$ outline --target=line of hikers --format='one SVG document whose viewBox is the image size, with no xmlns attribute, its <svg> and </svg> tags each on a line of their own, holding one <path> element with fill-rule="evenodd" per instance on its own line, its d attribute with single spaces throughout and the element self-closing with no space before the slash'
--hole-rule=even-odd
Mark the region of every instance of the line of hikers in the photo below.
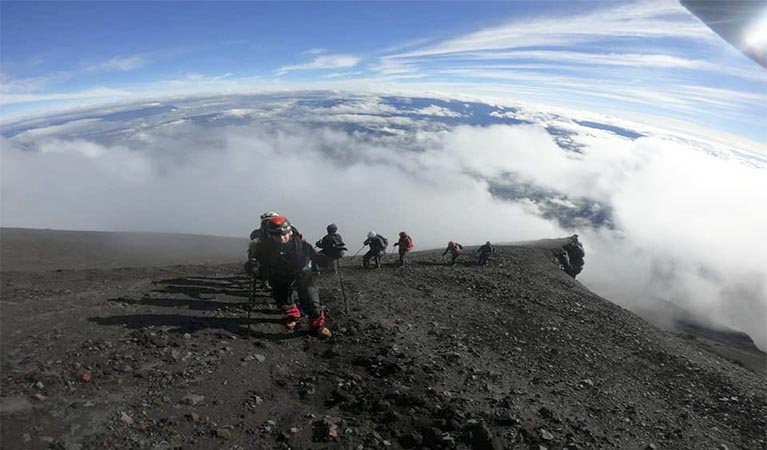
<svg viewBox="0 0 767 450">
<path fill-rule="evenodd" d="M 274 212 L 268 212 L 261 215 L 260 227 L 251 231 L 248 252 L 248 260 L 245 269 L 250 276 L 259 279 L 264 287 L 271 290 L 273 298 L 283 313 L 283 324 L 290 330 L 295 330 L 303 314 L 308 315 L 310 331 L 323 339 L 333 334 L 327 326 L 324 309 L 320 303 L 318 290 L 315 284 L 315 277 L 321 266 L 337 273 L 339 261 L 348 250 L 335 224 L 328 225 L 326 235 L 315 244 L 319 251 L 306 241 L 301 233 L 286 218 Z M 380 268 L 389 240 L 373 231 L 369 231 L 360 251 L 368 245 L 369 249 L 363 256 L 363 267 L 370 268 L 372 262 L 374 267 Z M 414 248 L 413 239 L 403 230 L 394 246 L 398 247 L 399 265 L 404 267 L 409 252 Z M 479 265 L 485 265 L 495 249 L 489 241 L 477 250 Z M 463 245 L 451 241 L 443 254 L 451 253 L 451 264 L 455 264 L 463 249 Z M 296 304 L 293 293 L 299 298 Z"/>
</svg>

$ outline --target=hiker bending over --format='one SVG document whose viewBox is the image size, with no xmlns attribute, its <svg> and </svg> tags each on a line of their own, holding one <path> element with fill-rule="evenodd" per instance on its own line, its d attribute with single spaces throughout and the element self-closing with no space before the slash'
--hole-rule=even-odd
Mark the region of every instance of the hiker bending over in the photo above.
<svg viewBox="0 0 767 450">
<path fill-rule="evenodd" d="M 478 248 L 477 251 L 479 253 L 478 260 L 478 265 L 482 266 L 486 265 L 490 255 L 495 252 L 495 249 L 488 240 L 484 245 Z"/>
<path fill-rule="evenodd" d="M 398 242 L 393 245 L 398 248 L 399 258 L 399 262 L 400 266 L 405 266 L 405 261 L 406 255 L 411 251 L 414 245 L 412 238 L 404 231 L 399 232 L 399 238 Z"/>
<path fill-rule="evenodd" d="M 285 216 L 270 217 L 264 227 L 269 239 L 262 239 L 257 248 L 257 258 L 268 271 L 274 299 L 283 312 L 283 323 L 290 331 L 296 327 L 303 311 L 309 316 L 310 330 L 320 337 L 330 337 L 332 333 L 326 326 L 324 311 L 320 304 L 318 289 L 314 282 L 314 276 L 311 271 L 311 262 L 317 259 L 317 254 L 312 245 L 300 238 Z M 301 309 L 291 300 L 291 293 L 296 290 Z"/>
<path fill-rule="evenodd" d="M 578 235 L 576 234 L 569 238 L 568 242 L 563 247 L 559 257 L 563 270 L 574 279 L 583 270 L 585 251 L 582 244 L 578 239 Z"/>
<path fill-rule="evenodd" d="M 258 259 L 256 253 L 259 243 L 263 239 L 268 238 L 265 231 L 266 224 L 270 218 L 278 216 L 278 213 L 271 211 L 273 212 L 266 212 L 260 216 L 260 227 L 253 230 L 250 234 L 250 239 L 248 249 L 248 261 L 245 266 L 245 271 L 249 276 L 258 278 L 265 289 L 269 289 L 268 274 L 264 267 Z"/>
<path fill-rule="evenodd" d="M 450 265 L 454 265 L 457 259 L 460 255 L 463 249 L 462 245 L 458 243 L 453 241 L 449 241 L 447 247 L 442 255 L 444 257 L 449 251 L 451 255 L 451 260 Z"/>
<path fill-rule="evenodd" d="M 323 238 L 316 242 L 315 246 L 321 249 L 319 254 L 323 256 L 323 262 L 319 264 L 323 267 L 329 266 L 332 267 L 332 271 L 335 273 L 338 260 L 343 257 L 344 253 L 347 249 L 344 244 L 342 236 L 337 231 L 338 227 L 334 224 L 331 224 L 326 227 L 327 233 Z"/>
<path fill-rule="evenodd" d="M 363 246 L 367 245 L 370 247 L 367 253 L 363 257 L 363 267 L 369 268 L 371 259 L 376 259 L 377 268 L 380 268 L 380 260 L 385 253 L 386 248 L 388 244 L 388 240 L 384 237 L 376 234 L 374 231 L 370 231 L 367 236 L 367 239 L 363 242 Z"/>
</svg>

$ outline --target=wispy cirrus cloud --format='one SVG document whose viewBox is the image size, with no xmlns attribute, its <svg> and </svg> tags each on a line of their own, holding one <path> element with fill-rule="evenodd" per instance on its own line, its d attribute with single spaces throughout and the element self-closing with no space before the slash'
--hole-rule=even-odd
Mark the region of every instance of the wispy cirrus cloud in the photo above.
<svg viewBox="0 0 767 450">
<path fill-rule="evenodd" d="M 277 76 L 281 76 L 290 72 L 306 70 L 318 70 L 337 69 L 350 68 L 355 66 L 360 62 L 361 58 L 351 55 L 341 54 L 319 55 L 310 62 L 302 64 L 290 65 L 283 66 L 278 69 L 275 74 Z"/>
<path fill-rule="evenodd" d="M 129 71 L 138 69 L 142 67 L 148 62 L 148 58 L 144 55 L 130 55 L 128 56 L 117 56 L 105 61 L 86 66 L 83 70 L 85 72 L 106 72 Z"/>
<path fill-rule="evenodd" d="M 83 90 L 78 90 L 79 94 L 56 92 L 51 92 L 50 89 L 80 76 L 109 72 L 122 72 L 140 69 L 148 62 L 148 57 L 144 55 L 131 55 L 114 57 L 107 60 L 70 69 L 53 72 L 44 75 L 32 77 L 14 78 L 4 73 L 0 75 L 0 100 L 3 104 L 23 102 L 27 101 L 56 100 L 81 97 L 86 98 L 101 97 L 105 94 L 112 96 L 120 92 L 125 92 L 120 89 L 105 87 L 95 87 Z"/>
</svg>

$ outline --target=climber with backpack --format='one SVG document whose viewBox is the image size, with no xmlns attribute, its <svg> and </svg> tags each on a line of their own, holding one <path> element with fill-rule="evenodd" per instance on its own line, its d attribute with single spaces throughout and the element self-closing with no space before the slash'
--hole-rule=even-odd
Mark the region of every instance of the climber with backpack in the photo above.
<svg viewBox="0 0 767 450">
<path fill-rule="evenodd" d="M 393 245 L 398 248 L 399 258 L 399 262 L 400 266 L 404 266 L 406 256 L 412 249 L 414 247 L 412 238 L 404 231 L 399 232 L 399 238 L 398 242 Z"/>
<path fill-rule="evenodd" d="M 283 311 L 283 324 L 291 331 L 297 327 L 303 311 L 308 315 L 311 332 L 322 338 L 327 338 L 332 335 L 331 331 L 327 328 L 325 314 L 319 299 L 319 293 L 311 267 L 311 262 L 317 260 L 318 256 L 313 247 L 299 236 L 288 220 L 282 216 L 275 216 L 268 219 L 264 226 L 264 230 L 268 238 L 260 240 L 256 250 L 256 256 L 267 271 L 272 289 L 272 294 L 277 304 Z M 293 290 L 297 293 L 301 309 L 292 300 Z"/>
<path fill-rule="evenodd" d="M 388 242 L 386 238 L 371 230 L 367 235 L 367 239 L 363 242 L 363 246 L 369 246 L 368 252 L 363 257 L 363 268 L 370 268 L 370 260 L 373 259 L 375 263 L 376 268 L 381 268 L 381 259 L 385 253 Z"/>
<path fill-rule="evenodd" d="M 491 241 L 487 241 L 486 243 L 477 249 L 477 253 L 479 253 L 478 258 L 478 265 L 482 266 L 486 265 L 491 254 L 495 253 L 495 247 L 491 245 Z"/>
<path fill-rule="evenodd" d="M 449 241 L 447 247 L 442 255 L 444 257 L 449 251 L 451 255 L 451 260 L 450 265 L 454 265 L 457 259 L 460 255 L 463 249 L 462 245 L 458 243 L 453 241 Z"/>
<path fill-rule="evenodd" d="M 323 257 L 320 263 L 319 263 L 321 267 L 331 267 L 333 272 L 335 273 L 338 260 L 343 257 L 344 254 L 347 250 L 342 237 L 337 231 L 338 229 L 337 225 L 332 223 L 326 227 L 327 233 L 323 238 L 316 242 L 315 246 L 321 249 L 318 253 Z"/>
</svg>

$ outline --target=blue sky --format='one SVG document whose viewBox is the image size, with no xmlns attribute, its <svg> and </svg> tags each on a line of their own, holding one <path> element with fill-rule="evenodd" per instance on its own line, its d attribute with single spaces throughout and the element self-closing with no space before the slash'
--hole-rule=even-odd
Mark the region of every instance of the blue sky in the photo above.
<svg viewBox="0 0 767 450">
<path fill-rule="evenodd" d="M 767 132 L 761 122 L 767 111 L 767 71 L 732 47 L 674 1 L 631 2 L 352 2 L 2 2 L 0 83 L 3 118 L 92 103 L 136 100 L 152 97 L 290 89 L 335 89 L 379 91 L 439 91 L 570 107 L 608 114 L 660 119 L 670 117 L 767 143 Z M 744 39 L 760 45 L 755 32 L 744 30 Z M 764 16 L 754 18 L 756 26 L 767 27 Z"/>
</svg>

